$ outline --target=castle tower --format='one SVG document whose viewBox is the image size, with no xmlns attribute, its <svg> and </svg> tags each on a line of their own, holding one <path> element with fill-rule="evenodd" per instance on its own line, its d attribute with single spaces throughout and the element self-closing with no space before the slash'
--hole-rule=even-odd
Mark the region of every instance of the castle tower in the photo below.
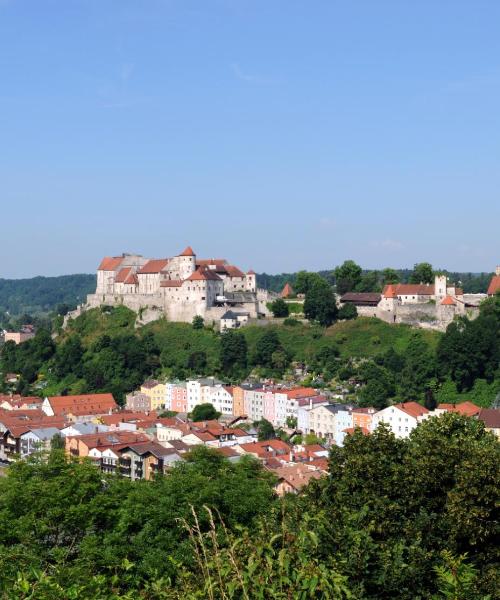
<svg viewBox="0 0 500 600">
<path fill-rule="evenodd" d="M 254 271 L 253 270 L 249 270 L 246 274 L 245 279 L 246 283 L 245 290 L 251 292 L 255 292 L 257 288 L 256 281 L 256 275 Z"/>
<path fill-rule="evenodd" d="M 435 299 L 440 299 L 444 298 L 447 294 L 447 280 L 446 275 L 435 275 L 435 286 L 434 293 Z"/>
<path fill-rule="evenodd" d="M 179 274 L 181 279 L 184 280 L 191 276 L 196 270 L 196 256 L 192 248 L 189 246 L 178 256 L 179 262 Z"/>
<path fill-rule="evenodd" d="M 495 272 L 496 276 L 500 276 L 500 264 L 498 267 L 497 265 Z"/>
</svg>

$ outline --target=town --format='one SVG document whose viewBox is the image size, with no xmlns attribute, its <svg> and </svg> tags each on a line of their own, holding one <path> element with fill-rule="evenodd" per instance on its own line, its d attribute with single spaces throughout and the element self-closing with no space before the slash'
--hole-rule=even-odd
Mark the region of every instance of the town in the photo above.
<svg viewBox="0 0 500 600">
<path fill-rule="evenodd" d="M 10 395 L 0 397 L 0 461 L 6 464 L 58 446 L 63 448 L 70 458 L 88 459 L 103 472 L 119 474 L 132 480 L 143 479 L 148 480 L 165 473 L 195 446 L 202 445 L 219 452 L 230 461 L 236 461 L 247 454 L 257 459 L 276 476 L 275 490 L 280 495 L 299 492 L 310 480 L 328 473 L 328 452 L 332 445 L 343 446 L 345 437 L 357 431 L 368 436 L 382 423 L 398 438 L 407 438 L 418 425 L 427 419 L 451 412 L 479 419 L 487 429 L 500 439 L 500 410 L 493 408 L 481 408 L 470 402 L 438 405 L 431 410 L 415 402 L 400 403 L 380 410 L 338 402 L 338 398 L 323 394 L 313 388 L 295 387 L 290 388 L 251 384 L 228 386 L 212 377 L 181 382 L 145 381 L 138 391 L 127 395 L 125 408 L 120 409 L 110 393 L 39 398 Z M 195 420 L 197 413 L 207 418 Z"/>
</svg>

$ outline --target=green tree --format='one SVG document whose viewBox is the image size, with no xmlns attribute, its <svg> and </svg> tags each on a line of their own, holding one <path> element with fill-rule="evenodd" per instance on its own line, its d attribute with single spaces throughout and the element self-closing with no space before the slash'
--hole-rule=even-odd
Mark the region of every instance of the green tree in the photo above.
<svg viewBox="0 0 500 600">
<path fill-rule="evenodd" d="M 252 362 L 256 365 L 268 368 L 273 368 L 273 357 L 274 353 L 283 350 L 277 331 L 273 328 L 267 328 L 259 338 L 256 343 L 254 356 Z"/>
<path fill-rule="evenodd" d="M 258 441 L 264 441 L 276 438 L 276 434 L 275 430 L 273 426 L 267 419 L 262 419 L 256 423 L 258 435 Z"/>
<path fill-rule="evenodd" d="M 198 374 L 202 374 L 206 372 L 208 362 L 206 352 L 202 351 L 197 351 L 190 353 L 187 362 L 187 369 Z"/>
<path fill-rule="evenodd" d="M 240 332 L 229 329 L 221 334 L 220 353 L 220 361 L 222 373 L 234 378 L 242 377 L 246 371 L 247 367 L 247 343 L 244 335 Z"/>
<path fill-rule="evenodd" d="M 354 304 L 347 303 L 342 305 L 338 311 L 338 320 L 349 320 L 356 319 L 358 315 L 357 309 Z"/>
<path fill-rule="evenodd" d="M 211 403 L 203 403 L 194 407 L 194 408 L 190 415 L 191 419 L 196 422 L 213 420 L 217 420 L 221 415 L 221 413 L 217 411 Z"/>
<path fill-rule="evenodd" d="M 400 279 L 399 275 L 395 269 L 387 267 L 388 268 L 383 269 L 382 272 L 382 283 L 383 285 L 394 284 L 399 283 Z"/>
<path fill-rule="evenodd" d="M 334 272 L 336 283 L 336 290 L 338 294 L 342 295 L 350 291 L 354 290 L 361 280 L 362 271 L 361 267 L 352 260 L 346 260 L 343 264 L 335 268 Z"/>
<path fill-rule="evenodd" d="M 203 329 L 204 325 L 204 318 L 199 315 L 195 315 L 192 321 L 192 325 L 193 329 L 198 330 Z"/>
<path fill-rule="evenodd" d="M 405 353 L 405 365 L 401 374 L 401 393 L 404 399 L 411 400 L 417 400 L 421 398 L 425 389 L 428 388 L 436 373 L 437 368 L 436 359 L 429 347 L 427 343 L 419 333 L 415 333 L 411 338 Z"/>
<path fill-rule="evenodd" d="M 421 283 L 427 283 L 429 284 L 434 282 L 434 273 L 433 268 L 431 264 L 427 262 L 416 263 L 410 277 L 410 283 L 418 284 Z"/>
<path fill-rule="evenodd" d="M 297 293 L 306 294 L 311 288 L 314 284 L 323 279 L 319 274 L 311 272 L 303 271 L 299 271 L 296 276 L 294 284 L 294 288 Z"/>
<path fill-rule="evenodd" d="M 289 316 L 289 306 L 281 297 L 272 302 L 271 307 L 271 311 L 275 318 L 284 318 Z"/>
<path fill-rule="evenodd" d="M 324 327 L 328 327 L 336 320 L 338 311 L 334 294 L 330 286 L 324 279 L 315 283 L 306 294 L 304 305 L 304 315 L 311 321 L 315 321 Z"/>
</svg>

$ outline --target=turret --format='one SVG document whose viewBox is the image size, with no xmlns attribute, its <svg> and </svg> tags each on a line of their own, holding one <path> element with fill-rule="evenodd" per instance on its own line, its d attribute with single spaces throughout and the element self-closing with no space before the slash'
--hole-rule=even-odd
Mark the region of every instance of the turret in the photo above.
<svg viewBox="0 0 500 600">
<path fill-rule="evenodd" d="M 178 256 L 179 262 L 179 275 L 182 280 L 186 279 L 196 271 L 196 256 L 192 248 L 189 246 Z"/>
<path fill-rule="evenodd" d="M 435 275 L 435 284 L 434 295 L 437 299 L 444 298 L 447 294 L 447 280 L 446 275 Z"/>
<path fill-rule="evenodd" d="M 250 270 L 246 273 L 245 277 L 245 281 L 246 283 L 245 287 L 246 291 L 252 292 L 256 292 L 257 287 L 256 284 L 256 275 L 254 271 Z"/>
</svg>

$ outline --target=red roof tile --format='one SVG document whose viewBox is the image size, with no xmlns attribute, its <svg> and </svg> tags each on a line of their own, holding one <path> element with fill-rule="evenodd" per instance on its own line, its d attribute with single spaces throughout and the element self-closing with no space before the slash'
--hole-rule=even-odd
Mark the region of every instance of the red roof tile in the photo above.
<svg viewBox="0 0 500 600">
<path fill-rule="evenodd" d="M 161 272 L 167 265 L 169 261 L 168 259 L 150 259 L 138 272 L 138 274 L 153 274 Z"/>
<path fill-rule="evenodd" d="M 480 408 L 468 400 L 460 403 L 443 403 L 438 405 L 438 408 L 446 410 L 449 412 L 453 412 L 468 416 L 474 416 L 480 413 Z"/>
<path fill-rule="evenodd" d="M 138 283 L 138 279 L 136 274 L 134 273 L 130 273 L 124 282 L 124 284 L 131 285 L 137 285 Z"/>
<path fill-rule="evenodd" d="M 232 265 L 226 265 L 225 269 L 230 278 L 231 277 L 236 277 L 241 278 L 245 277 L 245 274 L 237 267 Z"/>
<path fill-rule="evenodd" d="M 164 280 L 160 282 L 160 287 L 181 287 L 183 282 L 181 281 L 183 280 Z"/>
<path fill-rule="evenodd" d="M 388 297 L 394 297 L 404 295 L 434 295 L 434 284 L 391 284 L 384 287 L 383 296 Z"/>
<path fill-rule="evenodd" d="M 120 270 L 117 275 L 115 281 L 117 283 L 122 283 L 126 280 L 132 269 L 132 267 L 127 267 L 120 269 Z"/>
<path fill-rule="evenodd" d="M 63 416 L 69 414 L 78 415 L 103 414 L 107 413 L 111 410 L 115 410 L 117 406 L 112 394 L 108 393 L 98 394 L 74 395 L 50 397 L 48 399 L 52 409 L 56 416 Z"/>
<path fill-rule="evenodd" d="M 421 405 L 415 402 L 406 402 L 404 403 L 397 404 L 393 407 L 399 409 L 411 416 L 415 418 L 423 415 L 429 413 L 428 409 Z"/>
<path fill-rule="evenodd" d="M 498 292 L 500 291 L 500 275 L 494 275 L 492 278 L 488 288 L 487 293 L 489 295 L 494 295 Z"/>
<path fill-rule="evenodd" d="M 191 246 L 189 246 L 185 248 L 185 250 L 178 256 L 195 256 L 195 254 Z"/>
<path fill-rule="evenodd" d="M 294 294 L 294 291 L 291 285 L 287 282 L 284 287 L 280 295 L 282 298 L 286 298 L 289 297 Z"/>
<path fill-rule="evenodd" d="M 102 259 L 102 260 L 97 270 L 106 271 L 113 271 L 117 269 L 123 260 L 123 257 L 106 257 Z"/>
<path fill-rule="evenodd" d="M 450 306 L 455 306 L 456 304 L 455 300 L 450 296 L 448 295 L 441 301 L 441 305 Z"/>
<path fill-rule="evenodd" d="M 192 281 L 208 280 L 221 281 L 220 277 L 213 271 L 205 268 L 200 268 L 192 274 L 187 280 Z"/>
</svg>

